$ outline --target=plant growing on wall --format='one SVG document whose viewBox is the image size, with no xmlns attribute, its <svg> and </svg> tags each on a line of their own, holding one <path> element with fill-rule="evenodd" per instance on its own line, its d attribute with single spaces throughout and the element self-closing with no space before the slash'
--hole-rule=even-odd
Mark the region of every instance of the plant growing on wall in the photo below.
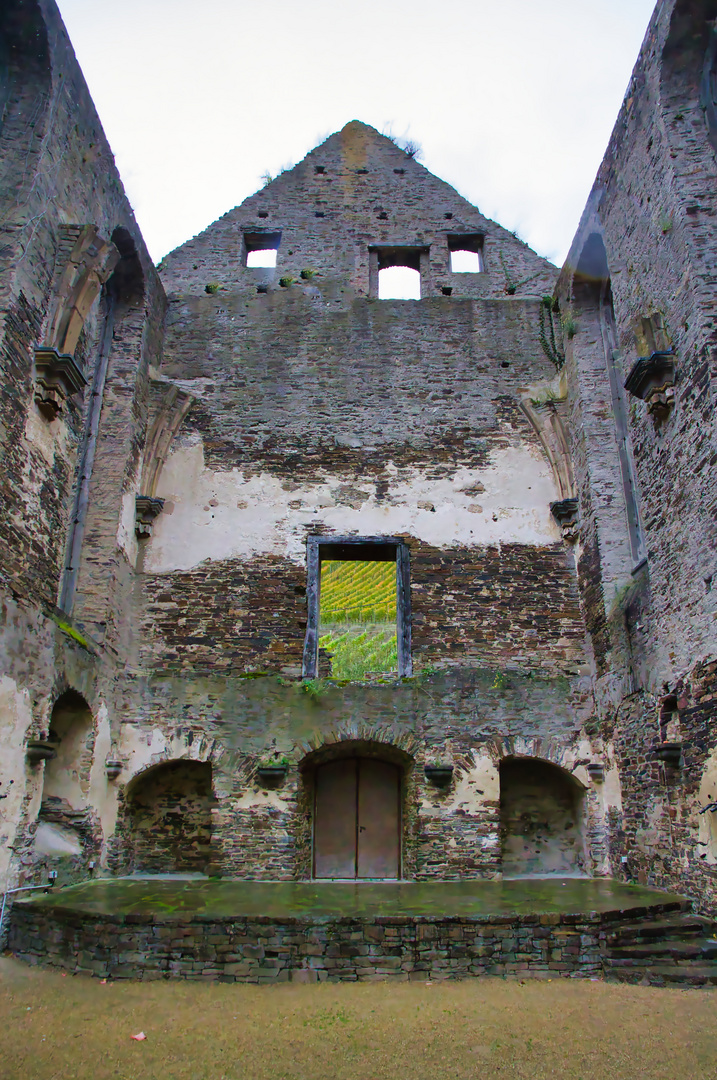
<svg viewBox="0 0 717 1080">
<path fill-rule="evenodd" d="M 523 279 L 517 280 L 514 279 L 502 253 L 500 253 L 500 259 L 505 279 L 504 291 L 509 295 L 514 295 L 518 289 L 527 284 L 535 278 L 538 274 L 533 274 Z"/>
<path fill-rule="evenodd" d="M 546 356 L 553 364 L 558 372 L 565 364 L 565 354 L 562 348 L 558 345 L 554 320 L 554 315 L 558 313 L 559 309 L 557 302 L 550 296 L 543 296 L 539 306 L 539 338 L 541 346 Z M 573 327 L 572 334 L 567 335 L 572 337 L 575 331 Z"/>
</svg>

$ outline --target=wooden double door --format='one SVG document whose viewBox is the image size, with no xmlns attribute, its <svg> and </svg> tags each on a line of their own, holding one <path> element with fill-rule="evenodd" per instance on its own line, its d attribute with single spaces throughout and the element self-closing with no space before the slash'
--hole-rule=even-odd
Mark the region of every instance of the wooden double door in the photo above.
<svg viewBox="0 0 717 1080">
<path fill-rule="evenodd" d="M 376 759 L 357 757 L 334 761 L 318 767 L 315 776 L 314 841 L 314 877 L 326 879 L 395 879 L 400 877 L 401 789 L 401 771 L 396 765 Z"/>
</svg>

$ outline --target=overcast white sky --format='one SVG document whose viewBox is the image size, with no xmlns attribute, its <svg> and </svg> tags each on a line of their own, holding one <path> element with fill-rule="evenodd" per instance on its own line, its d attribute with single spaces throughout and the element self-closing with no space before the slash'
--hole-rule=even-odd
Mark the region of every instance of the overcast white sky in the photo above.
<svg viewBox="0 0 717 1080">
<path fill-rule="evenodd" d="M 364 0 L 209 0 L 59 0 L 59 5 L 152 256 L 158 260 L 260 187 L 262 174 L 297 162 L 321 139 L 354 118 L 421 143 L 423 165 L 452 184 L 485 214 L 518 233 L 539 252 L 560 264 L 566 254 L 610 134 L 653 7 L 653 0 Z"/>
</svg>

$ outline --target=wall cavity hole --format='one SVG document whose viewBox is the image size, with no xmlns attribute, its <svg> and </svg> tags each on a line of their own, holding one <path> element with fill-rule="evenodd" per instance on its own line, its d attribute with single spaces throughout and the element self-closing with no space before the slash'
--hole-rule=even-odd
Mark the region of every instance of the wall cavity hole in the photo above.
<svg viewBox="0 0 717 1080">
<path fill-rule="evenodd" d="M 500 367 L 504 368 L 508 368 L 511 364 L 507 361 L 501 361 Z"/>
<path fill-rule="evenodd" d="M 447 296 L 451 296 L 453 291 L 452 287 L 446 286 L 442 287 L 441 286 L 441 291 L 442 295 Z"/>
<path fill-rule="evenodd" d="M 324 165 L 317 165 L 315 167 L 314 165 L 314 170 L 315 174 L 320 175 L 324 175 L 326 170 Z"/>
<path fill-rule="evenodd" d="M 321 218 L 325 217 L 325 213 L 322 211 L 316 211 L 315 213 L 315 217 L 317 218 Z"/>
<path fill-rule="evenodd" d="M 453 213 L 449 212 L 448 212 L 444 214 L 444 218 L 447 220 L 451 220 L 453 217 Z"/>
<path fill-rule="evenodd" d="M 267 210 L 260 210 L 262 211 L 258 211 L 258 217 L 264 219 L 268 218 L 269 215 Z"/>
<path fill-rule="evenodd" d="M 405 174 L 405 169 L 403 168 L 396 168 L 393 170 L 396 175 L 401 175 L 401 176 Z"/>
</svg>

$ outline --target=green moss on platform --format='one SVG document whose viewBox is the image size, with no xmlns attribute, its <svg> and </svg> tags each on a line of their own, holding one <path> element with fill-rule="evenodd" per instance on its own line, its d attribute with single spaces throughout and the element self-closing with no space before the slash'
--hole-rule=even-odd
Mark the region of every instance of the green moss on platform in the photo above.
<svg viewBox="0 0 717 1080">
<path fill-rule="evenodd" d="M 476 917 L 547 914 L 579 914 L 676 905 L 683 899 L 674 894 L 606 879 L 528 879 L 500 881 L 367 883 L 321 882 L 258 882 L 193 878 L 125 878 L 93 880 L 18 902 L 61 910 L 118 916 L 201 917 L 339 918 L 344 917 L 370 918 L 379 916 Z"/>
</svg>

